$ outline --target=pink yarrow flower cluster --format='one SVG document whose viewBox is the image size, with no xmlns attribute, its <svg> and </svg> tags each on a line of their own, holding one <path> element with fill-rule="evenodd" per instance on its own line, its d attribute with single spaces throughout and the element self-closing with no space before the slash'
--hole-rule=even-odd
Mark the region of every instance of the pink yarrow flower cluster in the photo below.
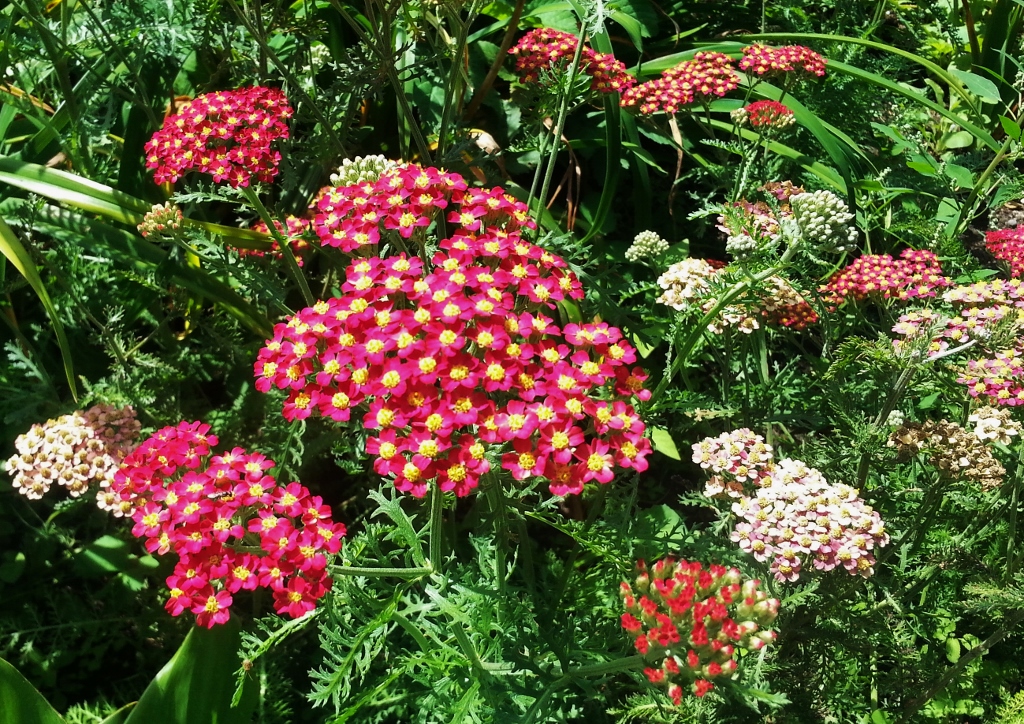
<svg viewBox="0 0 1024 724">
<path fill-rule="evenodd" d="M 71 497 L 82 496 L 94 482 L 100 484 L 97 501 L 100 508 L 119 512 L 109 507 L 107 490 L 121 461 L 133 450 L 137 442 L 140 425 L 131 407 L 119 408 L 100 403 L 84 411 L 78 411 L 35 425 L 15 440 L 16 454 L 6 461 L 6 470 L 13 478 L 13 488 L 30 499 L 40 499 L 55 484 L 66 487 Z"/>
<path fill-rule="evenodd" d="M 985 239 L 986 248 L 995 258 L 1008 263 L 1011 277 L 1019 277 L 1024 275 L 1024 226 L 1014 229 L 1003 229 L 986 232 Z"/>
<path fill-rule="evenodd" d="M 310 220 L 288 215 L 283 226 L 279 221 L 274 220 L 275 228 L 285 239 L 293 251 L 299 266 L 303 266 L 303 256 L 311 246 L 304 236 L 310 227 Z M 273 239 L 269 251 L 262 250 L 238 248 L 239 256 L 261 257 L 268 256 L 280 258 L 282 254 L 278 240 Z M 252 225 L 252 230 L 264 234 L 271 234 L 265 222 L 260 221 Z"/>
<path fill-rule="evenodd" d="M 808 561 L 818 570 L 828 571 L 842 565 L 849 573 L 868 577 L 873 573 L 874 549 L 888 544 L 889 538 L 879 515 L 860 498 L 857 490 L 845 485 L 828 483 L 820 472 L 797 460 L 788 458 L 776 462 L 770 446 L 748 429 L 740 429 L 693 445 L 693 460 L 717 475 L 704 490 L 709 497 L 727 496 L 736 499 L 731 510 L 740 518 L 730 538 L 761 563 L 771 561 L 771 571 L 779 581 L 796 581 Z"/>
<path fill-rule="evenodd" d="M 703 51 L 696 54 L 693 60 L 684 62 L 666 71 L 657 79 L 640 84 L 624 93 L 621 100 L 622 107 L 637 107 L 641 114 L 648 115 L 661 111 L 672 114 L 683 108 L 696 102 L 706 103 L 713 97 L 722 97 L 739 86 L 740 78 L 734 69 L 732 59 L 723 53 Z"/>
<path fill-rule="evenodd" d="M 294 113 L 281 90 L 258 86 L 201 95 L 181 106 L 178 112 L 166 118 L 162 126 L 145 146 L 147 167 L 153 170 L 156 183 L 175 182 L 190 170 L 212 175 L 215 182 L 226 181 L 234 187 L 248 186 L 252 178 L 269 183 L 276 176 L 281 156 L 272 146 L 275 140 L 289 138 L 287 122 Z"/>
<path fill-rule="evenodd" d="M 521 74 L 520 83 L 529 83 L 538 80 L 542 71 L 563 70 L 568 68 L 577 51 L 579 40 L 575 35 L 549 28 L 542 28 L 529 31 L 508 53 L 516 57 L 515 68 Z M 626 72 L 625 65 L 610 54 L 600 54 L 585 45 L 581 51 L 579 70 L 592 78 L 591 90 L 603 93 L 624 92 L 634 85 L 635 79 Z"/>
<path fill-rule="evenodd" d="M 871 297 L 894 298 L 902 300 L 934 297 L 939 290 L 953 285 L 944 275 L 936 255 L 931 251 L 905 249 L 896 260 L 891 255 L 863 255 L 834 275 L 830 281 L 819 290 L 829 303 L 837 305 L 849 300 L 858 301 Z"/>
<path fill-rule="evenodd" d="M 737 656 L 740 650 L 756 651 L 775 641 L 776 634 L 767 628 L 776 618 L 780 602 L 765 595 L 758 580 L 743 581 L 738 569 L 712 564 L 706 570 L 701 563 L 665 557 L 649 568 L 640 560 L 635 583 L 621 582 L 620 593 L 626 611 L 621 618 L 622 627 L 632 639 L 636 650 L 652 664 L 643 671 L 652 683 L 663 686 L 676 706 L 681 704 L 685 686 L 699 698 L 714 688 L 714 679 L 731 678 L 738 669 Z"/>
<path fill-rule="evenodd" d="M 774 48 L 762 45 L 753 45 L 743 49 L 743 57 L 738 64 L 741 70 L 760 76 L 770 76 L 796 72 L 801 72 L 818 77 L 824 77 L 826 73 L 826 60 L 819 54 L 807 47 L 797 45 Z"/>
<path fill-rule="evenodd" d="M 145 540 L 146 551 L 159 555 L 173 553 L 179 558 L 167 583 L 171 594 L 165 608 L 175 617 L 188 611 L 196 615 L 197 625 L 209 627 L 227 622 L 235 594 L 264 587 L 273 593 L 273 606 L 279 614 L 297 618 L 310 611 L 331 586 L 326 559 L 340 550 L 346 526 L 332 521 L 330 507 L 297 482 L 280 486 L 268 472 L 276 464 L 262 455 L 237 448 L 215 456 L 210 453 L 218 441 L 205 424 L 185 422 L 159 430 L 127 457 L 116 475 L 111 489 L 132 509 L 133 535 Z"/>
<path fill-rule="evenodd" d="M 416 497 L 424 496 L 432 482 L 461 496 L 469 494 L 495 463 L 518 479 L 546 478 L 554 495 L 578 494 L 588 481 L 610 482 L 616 468 L 646 470 L 650 444 L 643 436 L 645 427 L 629 399 L 649 400 L 643 369 L 633 366 L 637 354 L 618 329 L 603 323 L 557 325 L 547 314 L 559 300 L 582 298 L 580 283 L 561 258 L 521 238 L 519 228 L 534 225 L 519 205 L 508 202 L 501 190 L 464 190 L 465 182 L 455 174 L 446 174 L 457 208 L 449 217 L 458 227 L 428 262 L 404 255 L 360 258 L 349 264 L 340 296 L 316 304 L 275 327 L 275 335 L 261 351 L 254 368 L 259 391 L 275 388 L 290 391 L 282 412 L 287 419 L 302 419 L 315 414 L 343 423 L 355 416 L 373 434 L 366 443 L 376 471 Z M 412 168 L 393 176 L 404 189 L 404 179 L 441 179 L 438 170 Z"/>
</svg>

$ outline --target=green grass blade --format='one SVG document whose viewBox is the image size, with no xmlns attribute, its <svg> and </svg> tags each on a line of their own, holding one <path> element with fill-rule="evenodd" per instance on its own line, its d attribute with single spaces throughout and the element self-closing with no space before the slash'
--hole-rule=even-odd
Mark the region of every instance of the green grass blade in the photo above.
<svg viewBox="0 0 1024 724">
<path fill-rule="evenodd" d="M 0 251 L 19 271 L 39 297 L 54 330 L 61 353 L 65 372 L 72 396 L 77 402 L 78 396 L 70 348 L 63 326 L 30 254 L 17 238 L 13 231 L 4 220 L 0 217 Z"/>
<path fill-rule="evenodd" d="M 0 659 L 0 724 L 66 724 L 64 720 L 35 688 L 7 661 Z"/>
<path fill-rule="evenodd" d="M 620 110 L 618 94 L 606 94 L 603 99 L 606 129 L 606 164 L 605 175 L 600 199 L 589 230 L 579 243 L 586 243 L 600 232 L 617 195 L 619 177 L 621 149 Z M 611 53 L 611 42 L 606 33 L 602 32 L 594 35 L 593 42 L 599 52 Z"/>
</svg>

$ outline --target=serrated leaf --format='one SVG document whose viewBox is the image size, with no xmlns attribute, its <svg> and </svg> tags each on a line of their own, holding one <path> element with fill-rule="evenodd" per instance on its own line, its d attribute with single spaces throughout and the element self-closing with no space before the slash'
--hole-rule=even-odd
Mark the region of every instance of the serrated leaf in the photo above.
<svg viewBox="0 0 1024 724">
<path fill-rule="evenodd" d="M 66 724 L 64 720 L 22 674 L 5 660 L 0 657 L 0 724 Z"/>
<path fill-rule="evenodd" d="M 682 460 L 676 445 L 669 432 L 663 428 L 656 427 L 651 429 L 651 440 L 654 450 L 676 460 Z"/>
</svg>

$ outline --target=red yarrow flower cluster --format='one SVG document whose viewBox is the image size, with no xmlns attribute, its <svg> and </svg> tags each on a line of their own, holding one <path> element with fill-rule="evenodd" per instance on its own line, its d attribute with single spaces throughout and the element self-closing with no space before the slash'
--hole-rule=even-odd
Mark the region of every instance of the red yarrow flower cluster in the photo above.
<svg viewBox="0 0 1024 724">
<path fill-rule="evenodd" d="M 772 100 L 760 100 L 741 108 L 735 117 L 742 124 L 746 123 L 755 128 L 773 129 L 777 130 L 789 127 L 796 121 L 793 111 L 783 104 Z"/>
<path fill-rule="evenodd" d="M 835 275 L 820 291 L 827 302 L 837 305 L 849 300 L 858 301 L 871 297 L 904 299 L 935 297 L 939 290 L 954 285 L 944 275 L 936 255 L 931 251 L 905 249 L 897 260 L 889 255 L 863 255 Z"/>
<path fill-rule="evenodd" d="M 723 677 L 731 678 L 738 666 L 736 658 L 739 650 L 757 651 L 775 640 L 776 634 L 767 628 L 776 617 L 780 602 L 765 595 L 758 580 L 743 581 L 738 569 L 712 564 L 706 569 L 698 562 L 665 558 L 648 568 L 642 560 L 638 564 L 638 573 L 633 585 L 623 581 L 619 589 L 626 611 L 621 618 L 623 629 L 632 637 L 636 650 L 654 665 L 644 669 L 645 673 L 652 683 L 664 686 L 675 705 L 681 705 L 684 683 L 699 698 L 714 687 L 713 680 Z"/>
<path fill-rule="evenodd" d="M 332 521 L 330 508 L 298 482 L 280 485 L 266 472 L 276 464 L 262 455 L 237 448 L 219 455 L 210 455 L 218 441 L 205 424 L 184 422 L 155 432 L 123 461 L 110 490 L 133 509 L 134 535 L 145 540 L 146 551 L 159 555 L 174 553 L 179 559 L 167 581 L 171 594 L 165 608 L 175 617 L 188 611 L 196 615 L 197 625 L 209 627 L 227 622 L 235 594 L 265 587 L 273 592 L 274 609 L 295 619 L 307 613 L 331 586 L 326 557 L 339 552 L 346 526 Z"/>
<path fill-rule="evenodd" d="M 986 248 L 995 258 L 1008 263 L 1011 277 L 1020 277 L 1024 272 L 1024 227 L 1019 228 L 990 231 L 986 233 Z"/>
<path fill-rule="evenodd" d="M 824 77 L 826 73 L 826 60 L 819 54 L 807 47 L 797 45 L 774 48 L 762 45 L 753 45 L 743 49 L 743 57 L 738 64 L 741 70 L 760 76 L 769 76 L 795 72 L 801 72 L 818 77 Z"/>
<path fill-rule="evenodd" d="M 520 83 L 529 83 L 538 80 L 542 71 L 563 70 L 567 69 L 576 53 L 579 41 L 575 35 L 549 28 L 542 28 L 529 31 L 508 53 L 516 57 L 515 68 L 521 74 Z M 623 92 L 635 85 L 635 79 L 626 72 L 625 65 L 610 54 L 600 54 L 585 45 L 581 52 L 579 70 L 592 78 L 591 90 L 603 93 Z"/>
<path fill-rule="evenodd" d="M 303 256 L 311 246 L 304 236 L 310 227 L 310 220 L 288 215 L 284 226 L 278 220 L 274 220 L 275 228 L 285 239 L 290 246 L 300 267 L 303 266 Z M 238 248 L 239 256 L 261 257 L 268 256 L 280 258 L 282 254 L 278 240 L 274 239 L 271 243 L 271 248 L 266 251 L 262 250 Z M 259 221 L 252 226 L 252 230 L 264 234 L 271 234 L 265 222 Z"/>
<path fill-rule="evenodd" d="M 705 103 L 713 97 L 722 97 L 739 86 L 740 78 L 735 72 L 732 59 L 723 53 L 713 52 L 698 52 L 691 61 L 686 61 L 666 71 L 657 79 L 640 84 L 624 93 L 621 100 L 622 107 L 637 107 L 641 114 L 648 115 L 661 111 L 672 114 L 684 107 L 697 102 Z"/>
<path fill-rule="evenodd" d="M 221 91 L 202 95 L 186 103 L 173 115 L 167 117 L 162 126 L 145 146 L 147 167 L 153 170 L 156 183 L 175 182 L 190 170 L 212 175 L 215 182 L 226 181 L 234 187 L 247 187 L 252 179 L 269 182 L 276 176 L 281 155 L 271 147 L 275 140 L 289 138 L 287 120 L 294 114 L 284 94 L 278 89 L 255 86 L 229 91 Z"/>
</svg>

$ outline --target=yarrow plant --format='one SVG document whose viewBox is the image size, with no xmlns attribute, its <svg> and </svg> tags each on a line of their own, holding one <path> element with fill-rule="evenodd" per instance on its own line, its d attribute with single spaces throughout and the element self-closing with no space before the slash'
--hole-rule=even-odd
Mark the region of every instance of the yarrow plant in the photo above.
<svg viewBox="0 0 1024 724">
<path fill-rule="evenodd" d="M 749 126 L 756 129 L 781 130 L 792 126 L 796 121 L 794 113 L 785 104 L 772 100 L 760 100 L 731 112 L 730 116 L 738 126 Z"/>
<path fill-rule="evenodd" d="M 901 459 L 905 460 L 925 452 L 942 476 L 955 480 L 964 479 L 979 484 L 983 490 L 990 490 L 1000 486 L 1005 475 L 1005 469 L 993 455 L 985 441 L 1020 434 L 1020 425 L 997 413 L 1007 411 L 983 408 L 971 421 L 979 423 L 975 431 L 968 431 L 957 423 L 945 420 L 929 420 L 923 423 L 907 422 L 891 434 L 887 445 L 896 449 Z"/>
<path fill-rule="evenodd" d="M 153 169 L 156 183 L 173 183 L 191 170 L 210 175 L 215 182 L 226 181 L 234 187 L 247 187 L 253 178 L 266 182 L 272 181 L 277 174 L 281 156 L 272 146 L 275 141 L 290 137 L 287 122 L 294 113 L 285 96 L 280 90 L 258 86 L 205 94 L 183 104 L 176 113 L 167 117 L 162 126 L 145 146 L 147 167 Z"/>
<path fill-rule="evenodd" d="M 279 221 L 274 220 L 275 228 L 285 239 L 291 248 L 299 267 L 303 266 L 303 255 L 310 249 L 310 245 L 305 236 L 311 225 L 309 220 L 290 215 L 286 217 L 284 226 Z M 260 257 L 269 256 L 280 258 L 282 254 L 279 242 L 274 238 L 268 251 L 239 248 L 238 251 L 240 256 Z M 270 233 L 268 226 L 264 222 L 260 221 L 252 225 L 252 230 L 258 232 L 266 234 Z"/>
<path fill-rule="evenodd" d="M 1015 278 L 1024 275 L 1024 226 L 1013 229 L 1004 229 L 985 232 L 985 244 L 988 251 L 997 259 L 1006 263 L 1010 271 L 1010 276 Z"/>
<path fill-rule="evenodd" d="M 855 219 L 845 202 L 833 193 L 825 189 L 813 192 L 791 195 L 789 201 L 792 211 L 792 215 L 799 228 L 801 237 L 817 251 L 829 253 L 839 253 L 854 249 L 858 238 L 857 228 L 850 224 Z"/>
<path fill-rule="evenodd" d="M 262 455 L 237 448 L 215 456 L 210 449 L 219 442 L 206 424 L 184 422 L 158 430 L 125 459 L 111 487 L 134 521 L 133 534 L 144 540 L 146 550 L 156 555 L 176 554 L 177 562 L 166 582 L 171 593 L 165 608 L 175 617 L 191 611 L 199 625 L 209 627 L 226 622 L 236 594 L 265 587 L 273 593 L 274 610 L 296 619 L 311 610 L 333 583 L 327 569 L 328 556 L 339 552 L 346 526 L 332 521 L 330 508 L 296 481 L 282 486 L 266 472 L 276 464 Z"/>
<path fill-rule="evenodd" d="M 55 484 L 65 487 L 72 497 L 82 496 L 94 483 L 99 486 L 97 501 L 101 508 L 109 508 L 109 487 L 121 462 L 134 448 L 138 440 L 140 426 L 131 407 L 119 408 L 101 404 L 35 425 L 15 440 L 16 454 L 7 460 L 6 467 L 13 480 L 13 488 L 30 499 L 40 499 Z"/>
<path fill-rule="evenodd" d="M 626 260 L 632 262 L 643 262 L 652 260 L 669 250 L 669 243 L 654 231 L 643 231 L 636 235 L 632 243 L 625 253 Z"/>
<path fill-rule="evenodd" d="M 828 483 L 820 472 L 797 460 L 788 458 L 775 462 L 771 447 L 748 429 L 740 429 L 716 438 L 708 438 L 693 446 L 693 461 L 716 474 L 704 492 L 710 497 L 725 496 L 736 499 L 731 510 L 740 518 L 730 539 L 760 562 L 772 561 L 770 569 L 778 581 L 797 581 L 807 562 L 824 573 L 842 565 L 850 573 L 869 577 L 874 571 L 874 550 L 888 544 L 889 538 L 879 515 L 860 498 L 857 490 L 846 485 Z"/>
<path fill-rule="evenodd" d="M 640 560 L 634 584 L 622 581 L 620 593 L 626 613 L 621 616 L 622 627 L 632 639 L 636 649 L 651 665 L 643 670 L 652 683 L 664 687 L 675 705 L 681 705 L 685 687 L 700 698 L 713 688 L 715 680 L 733 678 L 738 669 L 737 656 L 740 650 L 756 651 L 775 641 L 776 634 L 768 628 L 776 617 L 780 603 L 760 590 L 760 580 L 743 580 L 738 569 L 713 564 L 705 568 L 701 563 L 666 557 L 649 568 Z"/>
<path fill-rule="evenodd" d="M 686 61 L 662 73 L 659 78 L 638 85 L 623 93 L 621 103 L 622 107 L 636 107 L 641 114 L 648 115 L 661 111 L 672 114 L 696 102 L 707 103 L 713 97 L 722 97 L 739 86 L 740 78 L 734 69 L 732 58 L 722 53 L 703 51 L 697 53 L 692 61 Z"/>
<path fill-rule="evenodd" d="M 743 56 L 739 63 L 740 69 L 757 76 L 768 77 L 793 73 L 803 73 L 820 78 L 826 76 L 826 61 L 821 55 L 807 47 L 796 45 L 773 48 L 762 45 L 754 45 L 743 48 Z"/>
<path fill-rule="evenodd" d="M 180 232 L 184 223 L 184 218 L 179 206 L 169 201 L 165 203 L 153 205 L 150 211 L 145 214 L 142 222 L 136 226 L 142 237 L 154 240 L 158 240 L 164 237 L 173 238 Z"/>
<path fill-rule="evenodd" d="M 367 155 L 343 160 L 338 170 L 330 176 L 331 183 L 336 187 L 354 186 L 366 182 L 376 182 L 382 175 L 397 168 L 400 164 L 381 155 Z"/>
<path fill-rule="evenodd" d="M 904 249 L 896 260 L 890 255 L 863 255 L 833 276 L 820 290 L 824 298 L 832 304 L 837 305 L 846 301 L 858 301 L 870 298 L 895 299 L 933 298 L 941 289 L 952 286 L 952 282 L 945 277 L 935 253 L 925 250 Z"/>
<path fill-rule="evenodd" d="M 530 83 L 539 79 L 541 72 L 565 71 L 577 52 L 579 40 L 575 35 L 549 28 L 541 28 L 529 31 L 508 53 L 516 57 L 515 68 L 520 74 L 520 83 Z M 600 54 L 585 44 L 581 51 L 579 70 L 592 78 L 591 89 L 603 93 L 623 92 L 635 85 L 635 79 L 626 72 L 625 65 L 610 54 Z"/>
<path fill-rule="evenodd" d="M 322 203 L 347 205 L 317 217 L 317 228 L 324 243 L 355 249 L 390 231 L 393 241 L 451 204 L 448 221 L 457 227 L 429 260 L 407 255 L 356 258 L 347 268 L 340 296 L 315 304 L 275 327 L 275 337 L 261 350 L 255 366 L 258 390 L 282 389 L 290 391 L 282 412 L 287 419 L 303 419 L 315 413 L 341 423 L 356 417 L 373 435 L 366 441 L 376 472 L 392 480 L 397 489 L 422 498 L 433 480 L 443 490 L 467 496 L 497 463 L 517 479 L 544 478 L 555 495 L 579 493 L 588 481 L 610 482 L 616 468 L 646 470 L 650 444 L 643 436 L 645 427 L 629 400 L 650 398 L 634 350 L 618 329 L 603 323 L 557 325 L 545 312 L 560 300 L 582 298 L 581 284 L 562 259 L 523 239 L 518 230 L 534 226 L 523 205 L 498 190 L 468 189 L 460 175 L 409 166 L 384 176 L 374 185 L 334 189 Z M 359 225 L 361 239 L 337 236 L 348 219 Z M 374 210 L 391 204 L 391 221 Z M 407 214 L 415 220 L 405 227 L 399 222 Z"/>
</svg>

